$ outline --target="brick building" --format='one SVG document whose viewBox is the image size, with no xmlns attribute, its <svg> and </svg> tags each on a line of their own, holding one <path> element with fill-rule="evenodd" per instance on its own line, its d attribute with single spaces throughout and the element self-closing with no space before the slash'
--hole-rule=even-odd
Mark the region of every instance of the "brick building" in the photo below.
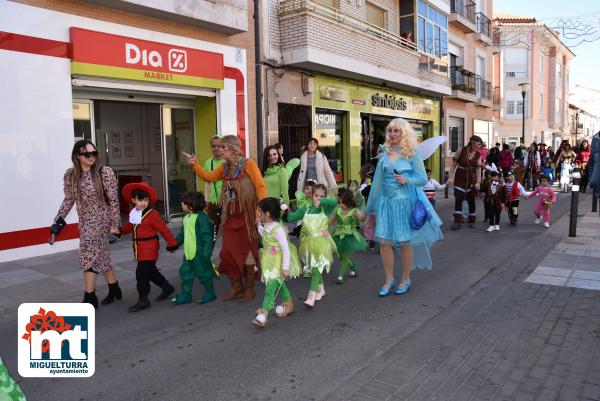
<svg viewBox="0 0 600 401">
<path fill-rule="evenodd" d="M 358 179 L 359 168 L 376 155 L 378 145 L 384 141 L 386 124 L 395 117 L 403 117 L 410 121 L 421 139 L 441 135 L 441 97 L 452 94 L 448 69 L 448 29 L 449 1 L 441 0 L 368 0 L 347 1 L 329 0 L 271 0 L 263 2 L 263 60 L 265 67 L 263 94 L 265 114 L 265 144 L 282 142 L 286 158 L 299 156 L 307 140 L 315 136 L 329 161 L 339 183 L 343 183 L 350 179 Z M 441 155 L 439 151 L 425 163 L 434 171 L 434 176 L 439 176 L 442 164 Z"/>
<path fill-rule="evenodd" d="M 453 156 L 456 151 L 461 149 L 472 135 L 479 135 L 488 147 L 494 144 L 492 125 L 493 117 L 492 88 L 491 83 L 493 68 L 491 20 L 487 17 L 492 14 L 493 0 L 452 0 L 449 29 L 449 43 L 448 48 L 452 94 L 444 101 L 448 140 L 446 164 L 446 171 L 451 165 Z"/>
<path fill-rule="evenodd" d="M 494 86 L 499 88 L 499 106 L 494 113 L 494 132 L 499 142 L 508 143 L 513 147 L 524 141 L 527 146 L 533 142 L 542 142 L 557 148 L 561 141 L 570 139 L 568 112 L 569 74 L 569 63 L 576 56 L 561 40 L 557 32 L 531 17 L 498 14 L 494 16 L 496 51 L 495 55 Z M 524 137 L 523 139 L 523 112 L 525 112 Z M 525 104 L 521 95 L 525 90 Z"/>
<path fill-rule="evenodd" d="M 48 229 L 63 197 L 62 186 L 63 174 L 70 165 L 70 154 L 74 139 L 91 138 L 98 146 L 101 162 L 110 166 L 117 172 L 120 184 L 144 180 L 152 183 L 160 197 L 155 207 L 168 218 L 180 216 L 180 199 L 184 191 L 202 187 L 181 156 L 181 151 L 196 152 L 200 160 L 209 156 L 209 140 L 215 133 L 239 135 L 248 155 L 256 155 L 253 32 L 253 19 L 246 0 L 179 2 L 162 2 L 146 0 L 31 0 L 19 2 L 0 1 L 0 70 L 5 81 L 0 95 L 0 120 L 4 123 L 0 138 L 5 152 L 0 160 L 0 207 L 5 213 L 0 225 L 0 262 L 75 248 L 78 240 L 75 210 L 67 218 L 68 225 L 52 248 L 48 244 Z M 122 201 L 122 210 L 127 213 L 127 203 Z M 30 199 L 36 199 L 36 208 L 31 206 Z"/>
</svg>

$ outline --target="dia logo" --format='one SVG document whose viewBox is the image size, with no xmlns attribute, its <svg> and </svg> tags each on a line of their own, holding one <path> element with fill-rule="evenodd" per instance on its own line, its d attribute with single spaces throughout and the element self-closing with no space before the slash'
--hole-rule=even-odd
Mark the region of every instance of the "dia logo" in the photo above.
<svg viewBox="0 0 600 401">
<path fill-rule="evenodd" d="M 26 303 L 19 306 L 18 313 L 18 357 L 19 374 L 24 377 L 89 377 L 94 374 L 95 366 L 95 311 L 92 305 L 81 303 L 52 303 L 44 304 Z"/>
</svg>

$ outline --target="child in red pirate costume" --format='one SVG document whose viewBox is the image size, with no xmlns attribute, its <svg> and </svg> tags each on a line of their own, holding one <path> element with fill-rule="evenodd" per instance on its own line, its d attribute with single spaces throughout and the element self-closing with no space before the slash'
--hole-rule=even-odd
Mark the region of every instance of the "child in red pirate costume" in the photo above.
<svg viewBox="0 0 600 401">
<path fill-rule="evenodd" d="M 501 211 L 506 201 L 506 195 L 504 183 L 500 177 L 500 174 L 496 166 L 492 162 L 492 166 L 485 166 L 490 171 L 489 178 L 481 187 L 481 191 L 486 194 L 485 206 L 488 210 L 488 211 L 490 225 L 486 232 L 500 231 L 500 226 L 499 224 Z"/>
<path fill-rule="evenodd" d="M 184 259 L 179 271 L 182 285 L 182 292 L 174 297 L 171 301 L 175 304 L 184 304 L 192 302 L 192 290 L 194 277 L 198 278 L 204 289 L 204 294 L 198 303 L 207 303 L 216 299 L 213 282 L 213 278 L 217 276 L 212 263 L 214 225 L 204 210 L 208 207 L 202 192 L 187 192 L 183 194 L 181 205 L 184 212 L 188 213 L 183 219 L 183 224 L 180 232 L 177 237 L 177 243 L 184 246 Z"/>
<path fill-rule="evenodd" d="M 120 228 L 120 234 L 132 234 L 134 258 L 138 261 L 136 272 L 137 288 L 139 296 L 138 302 L 129 308 L 129 312 L 137 312 L 151 307 L 148 297 L 150 290 L 150 281 L 162 289 L 162 293 L 155 299 L 159 301 L 165 300 L 176 290 L 157 269 L 156 264 L 160 247 L 158 233 L 160 233 L 167 242 L 167 250 L 174 250 L 178 247 L 177 242 L 158 211 L 151 208 L 158 198 L 156 192 L 148 183 L 131 183 L 123 186 L 122 193 L 124 199 L 130 199 L 134 207 L 129 214 L 129 222 Z"/>
<path fill-rule="evenodd" d="M 513 172 L 509 170 L 506 175 L 505 190 L 507 195 L 507 199 L 506 206 L 511 226 L 512 225 L 516 225 L 518 220 L 518 210 L 521 196 L 526 196 L 528 193 L 522 185 L 521 183 L 515 180 L 515 177 Z"/>
</svg>

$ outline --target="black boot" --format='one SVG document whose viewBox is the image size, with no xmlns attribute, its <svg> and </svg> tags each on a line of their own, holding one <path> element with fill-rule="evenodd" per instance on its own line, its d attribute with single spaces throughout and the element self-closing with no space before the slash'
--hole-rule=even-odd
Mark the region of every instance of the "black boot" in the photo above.
<svg viewBox="0 0 600 401">
<path fill-rule="evenodd" d="M 171 294 L 175 291 L 174 287 L 167 281 L 166 280 L 162 287 L 162 292 L 156 299 L 156 301 L 163 301 L 169 298 Z"/>
<path fill-rule="evenodd" d="M 115 299 L 120 300 L 122 299 L 122 292 L 118 284 L 118 280 L 116 282 L 112 284 L 108 284 L 109 290 L 108 294 L 101 302 L 102 305 L 107 305 L 113 303 Z"/>
<path fill-rule="evenodd" d="M 84 297 L 82 303 L 87 303 L 91 304 L 96 310 L 98 307 L 98 299 L 94 291 L 91 292 L 84 292 Z"/>
<path fill-rule="evenodd" d="M 140 296 L 138 301 L 135 305 L 131 306 L 128 310 L 130 312 L 136 312 L 144 310 L 150 308 L 151 306 L 147 296 Z"/>
</svg>

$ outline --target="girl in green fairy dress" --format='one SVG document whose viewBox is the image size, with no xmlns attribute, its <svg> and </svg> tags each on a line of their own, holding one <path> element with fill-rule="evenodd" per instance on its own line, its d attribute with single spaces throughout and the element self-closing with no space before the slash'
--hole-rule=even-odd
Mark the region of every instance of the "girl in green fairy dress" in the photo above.
<svg viewBox="0 0 600 401">
<path fill-rule="evenodd" d="M 328 189 L 322 184 L 318 184 L 314 186 L 313 195 L 313 203 L 299 209 L 288 216 L 288 221 L 296 221 L 302 219 L 302 227 L 300 235 L 299 255 L 304 265 L 309 266 L 311 271 L 311 280 L 310 289 L 308 293 L 307 299 L 304 303 L 309 307 L 314 307 L 316 301 L 321 300 L 325 293 L 322 272 L 329 272 L 333 256 L 333 252 L 337 252 L 336 246 L 328 230 L 328 217 L 337 203 L 337 199 L 325 198 Z"/>
<path fill-rule="evenodd" d="M 290 242 L 285 229 L 280 221 L 281 210 L 287 210 L 287 205 L 281 203 L 279 198 L 269 197 L 259 201 L 259 216 L 262 223 L 259 229 L 262 239 L 262 247 L 260 251 L 261 277 L 266 287 L 262 305 L 252 323 L 259 327 L 265 327 L 268 315 L 275 302 L 279 293 L 282 299 L 282 304 L 276 307 L 276 316 L 285 317 L 294 311 L 291 295 L 284 280 L 299 276 L 298 254 L 295 246 Z"/>
<path fill-rule="evenodd" d="M 358 267 L 351 259 L 352 252 L 361 251 L 365 251 L 368 245 L 365 239 L 361 236 L 357 230 L 357 223 L 366 219 L 366 214 L 356 208 L 355 198 L 353 192 L 347 189 L 340 189 L 338 196 L 339 206 L 336 213 L 332 214 L 329 221 L 330 225 L 335 224 L 336 228 L 333 235 L 333 239 L 337 247 L 340 264 L 340 271 L 337 280 L 337 284 L 343 284 L 345 275 L 350 267 L 350 276 L 353 277 L 357 276 Z"/>
</svg>

